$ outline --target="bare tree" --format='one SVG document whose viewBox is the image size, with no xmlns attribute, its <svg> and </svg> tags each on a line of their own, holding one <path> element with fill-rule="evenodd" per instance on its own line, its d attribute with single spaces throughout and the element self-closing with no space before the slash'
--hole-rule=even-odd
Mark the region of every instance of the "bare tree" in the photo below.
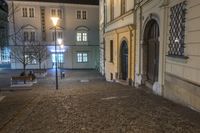
<svg viewBox="0 0 200 133">
<path fill-rule="evenodd" d="M 24 38 L 23 29 L 22 29 L 17 33 L 14 37 L 13 35 L 11 39 L 15 42 L 15 45 L 10 45 L 11 50 L 10 55 L 11 53 L 11 59 L 12 59 L 21 63 L 22 65 L 23 63 L 23 72 L 26 73 L 26 66 L 31 63 L 34 59 L 36 57 L 34 57 L 35 55 L 33 54 L 34 52 L 32 44 L 32 41 L 29 41 Z"/>
<path fill-rule="evenodd" d="M 48 52 L 48 50 L 47 45 L 41 44 L 43 43 L 39 41 L 35 41 L 37 42 L 33 43 L 33 45 L 31 46 L 34 52 L 34 56 L 37 61 L 39 65 L 39 68 L 41 71 L 42 67 L 41 66 L 42 62 L 46 60 L 50 55 Z"/>
</svg>

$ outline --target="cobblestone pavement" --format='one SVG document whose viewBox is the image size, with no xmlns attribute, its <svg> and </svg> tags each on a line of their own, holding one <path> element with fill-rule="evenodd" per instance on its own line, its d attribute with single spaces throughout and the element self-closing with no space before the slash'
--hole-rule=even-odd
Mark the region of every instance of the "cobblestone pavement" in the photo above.
<svg viewBox="0 0 200 133">
<path fill-rule="evenodd" d="M 59 81 L 59 89 L 57 92 L 55 89 L 54 79 L 49 76 L 45 79 L 41 80 L 37 85 L 33 86 L 31 91 L 25 91 L 3 92 L 6 97 L 0 103 L 0 132 L 3 133 L 200 133 L 200 114 L 191 110 L 154 95 L 145 89 L 136 89 L 132 87 L 122 85 L 115 83 L 109 83 L 103 80 L 98 74 L 93 71 L 79 72 L 74 71 L 69 74 L 67 78 Z M 81 79 L 89 79 L 89 82 L 80 82 Z"/>
</svg>

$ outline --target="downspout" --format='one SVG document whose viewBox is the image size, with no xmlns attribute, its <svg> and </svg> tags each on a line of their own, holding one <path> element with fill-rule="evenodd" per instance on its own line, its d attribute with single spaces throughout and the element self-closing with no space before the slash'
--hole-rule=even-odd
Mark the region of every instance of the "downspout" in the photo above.
<svg viewBox="0 0 200 133">
<path fill-rule="evenodd" d="M 106 0 L 104 0 L 103 3 L 104 19 L 103 22 L 103 65 L 104 71 L 103 69 L 104 73 L 103 71 L 105 77 L 105 63 L 106 59 L 105 52 L 105 36 L 104 38 L 105 30 L 106 16 L 107 16 L 106 13 Z"/>
</svg>

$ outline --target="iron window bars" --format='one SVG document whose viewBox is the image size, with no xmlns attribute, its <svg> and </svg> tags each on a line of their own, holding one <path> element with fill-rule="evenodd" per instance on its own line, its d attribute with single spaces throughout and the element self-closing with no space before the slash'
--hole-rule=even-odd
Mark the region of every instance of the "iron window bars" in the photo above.
<svg viewBox="0 0 200 133">
<path fill-rule="evenodd" d="M 185 28 L 186 10 L 186 1 L 184 1 L 170 8 L 171 15 L 170 16 L 171 22 L 170 20 L 169 41 L 169 47 L 168 56 L 182 58 L 189 58 L 184 55 L 185 43 L 184 45 L 185 33 Z"/>
</svg>

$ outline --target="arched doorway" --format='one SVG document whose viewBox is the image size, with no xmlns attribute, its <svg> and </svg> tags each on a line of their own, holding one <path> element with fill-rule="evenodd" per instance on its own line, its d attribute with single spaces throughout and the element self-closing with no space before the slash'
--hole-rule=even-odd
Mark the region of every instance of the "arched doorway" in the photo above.
<svg viewBox="0 0 200 133">
<path fill-rule="evenodd" d="M 146 72 L 146 77 L 148 81 L 149 82 L 153 84 L 154 82 L 158 81 L 159 62 L 159 26 L 156 20 L 150 20 L 147 24 L 145 28 L 144 35 L 144 45 L 143 49 L 144 53 L 144 68 Z"/>
<path fill-rule="evenodd" d="M 128 46 L 126 42 L 127 41 L 123 41 L 121 45 L 121 73 L 122 75 L 121 76 L 122 80 L 127 80 L 128 76 Z"/>
</svg>

